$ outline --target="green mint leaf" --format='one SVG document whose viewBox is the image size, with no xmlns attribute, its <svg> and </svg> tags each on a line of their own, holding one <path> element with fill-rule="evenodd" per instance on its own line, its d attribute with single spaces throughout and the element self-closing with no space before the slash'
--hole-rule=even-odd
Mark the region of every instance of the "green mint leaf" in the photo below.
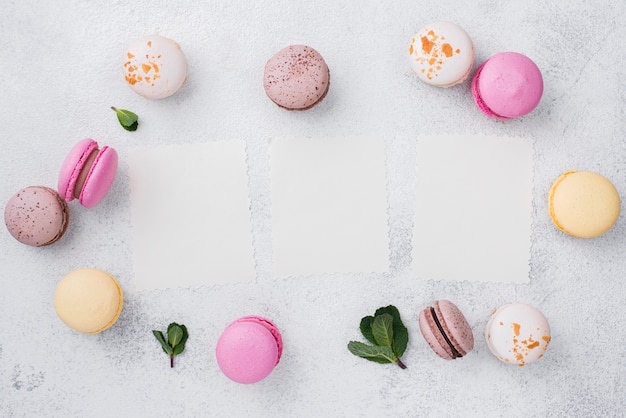
<svg viewBox="0 0 626 418">
<path fill-rule="evenodd" d="M 186 342 L 188 338 L 188 334 L 187 329 L 185 325 L 179 325 L 183 332 L 183 335 L 181 340 L 174 348 L 174 355 L 176 355 L 180 354 L 184 351 L 185 345 Z"/>
<path fill-rule="evenodd" d="M 161 345 L 163 350 L 166 354 L 171 355 L 173 354 L 173 350 L 171 346 L 166 342 L 164 336 L 162 332 L 157 330 L 153 330 L 152 332 Z"/>
<path fill-rule="evenodd" d="M 390 347 L 373 346 L 355 341 L 350 341 L 348 345 L 348 350 L 354 355 L 382 364 L 391 363 L 395 363 L 398 361 Z"/>
<path fill-rule="evenodd" d="M 372 324 L 374 320 L 374 316 L 367 316 L 363 318 L 362 319 L 360 323 L 360 328 L 361 332 L 366 339 L 370 342 L 375 345 L 377 345 L 377 343 L 372 332 Z"/>
<path fill-rule="evenodd" d="M 183 328 L 179 325 L 175 323 L 171 323 L 168 327 L 167 333 L 168 337 L 168 341 L 172 348 L 176 348 L 177 345 L 179 345 L 183 338 L 184 333 Z"/>
<path fill-rule="evenodd" d="M 118 119 L 122 127 L 128 131 L 135 131 L 138 126 L 138 116 L 134 113 L 130 111 L 123 109 L 119 109 L 115 107 L 110 108 L 115 111 Z"/>
<path fill-rule="evenodd" d="M 374 315 L 380 315 L 385 313 L 390 314 L 393 318 L 393 340 L 392 349 L 398 358 L 402 357 L 408 345 L 408 331 L 401 319 L 398 309 L 393 304 L 385 307 L 379 308 Z"/>
<path fill-rule="evenodd" d="M 389 314 L 384 313 L 376 316 L 372 324 L 372 331 L 375 339 L 377 343 L 377 345 L 392 348 L 393 338 L 393 317 Z"/>
</svg>

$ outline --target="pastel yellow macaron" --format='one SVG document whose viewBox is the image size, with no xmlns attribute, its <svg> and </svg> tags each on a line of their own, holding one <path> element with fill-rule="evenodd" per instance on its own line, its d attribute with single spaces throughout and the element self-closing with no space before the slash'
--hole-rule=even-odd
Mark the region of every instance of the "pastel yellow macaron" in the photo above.
<svg viewBox="0 0 626 418">
<path fill-rule="evenodd" d="M 88 334 L 95 334 L 105 330 L 114 324 L 122 311 L 123 301 L 123 295 L 121 287 L 114 277 L 102 270 L 91 268 L 83 268 L 74 271 L 65 276 L 57 286 L 54 297 L 54 305 L 59 318 L 69 327 L 80 332 Z"/>
<path fill-rule="evenodd" d="M 606 178 L 598 173 L 586 171 L 568 171 L 561 175 L 553 184 L 549 193 L 549 213 L 556 227 L 567 234 L 580 238 L 592 238 L 597 237 L 609 231 L 618 219 L 620 212 L 620 197 L 614 185 Z"/>
</svg>

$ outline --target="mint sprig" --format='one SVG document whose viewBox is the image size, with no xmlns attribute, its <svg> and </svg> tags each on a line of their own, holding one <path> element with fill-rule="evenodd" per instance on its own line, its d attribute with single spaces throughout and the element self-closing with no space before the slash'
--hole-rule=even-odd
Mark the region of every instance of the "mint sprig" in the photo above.
<svg viewBox="0 0 626 418">
<path fill-rule="evenodd" d="M 408 331 L 402 322 L 400 316 L 398 309 L 392 305 L 377 309 L 374 316 L 367 316 L 363 318 L 360 323 L 360 330 L 366 340 L 373 344 L 371 345 L 356 341 L 350 341 L 348 344 L 348 350 L 353 354 L 371 361 L 383 364 L 394 363 L 403 369 L 407 368 L 400 359 L 406 349 L 408 342 Z"/>
<path fill-rule="evenodd" d="M 113 106 L 110 108 L 116 112 L 117 118 L 123 128 L 128 131 L 135 131 L 138 126 L 138 116 L 134 113 L 128 110 L 123 109 L 119 109 Z"/>
<path fill-rule="evenodd" d="M 153 330 L 152 332 L 161 345 L 164 352 L 170 356 L 170 365 L 172 369 L 174 366 L 174 357 L 184 352 L 185 344 L 188 338 L 188 332 L 186 326 L 175 323 L 171 323 L 168 327 L 167 332 L 167 341 L 162 332 L 158 330 Z"/>
</svg>

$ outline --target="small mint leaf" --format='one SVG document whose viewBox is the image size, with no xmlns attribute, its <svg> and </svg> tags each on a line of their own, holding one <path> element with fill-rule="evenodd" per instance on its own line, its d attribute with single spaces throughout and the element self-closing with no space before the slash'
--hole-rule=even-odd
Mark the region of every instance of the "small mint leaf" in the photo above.
<svg viewBox="0 0 626 418">
<path fill-rule="evenodd" d="M 163 350 L 166 354 L 171 355 L 173 354 L 173 350 L 171 346 L 166 342 L 164 336 L 162 332 L 157 330 L 153 330 L 152 332 L 161 345 Z"/>
<path fill-rule="evenodd" d="M 350 352 L 355 355 L 381 364 L 396 363 L 397 359 L 390 347 L 373 346 L 355 341 L 350 341 L 347 347 Z"/>
<path fill-rule="evenodd" d="M 372 331 L 375 339 L 377 343 L 377 345 L 392 348 L 393 338 L 393 318 L 390 314 L 386 314 L 377 315 L 374 320 L 372 324 Z"/>
<path fill-rule="evenodd" d="M 362 319 L 360 323 L 360 328 L 361 332 L 366 339 L 370 342 L 375 345 L 377 344 L 373 334 L 372 331 L 372 324 L 374 320 L 374 316 L 367 316 L 363 318 Z"/>
<path fill-rule="evenodd" d="M 115 107 L 110 108 L 115 111 L 119 122 L 124 129 L 128 131 L 135 131 L 138 126 L 138 116 L 134 113 L 130 111 L 123 109 L 119 109 Z"/>
<path fill-rule="evenodd" d="M 183 328 L 179 325 L 175 323 L 171 323 L 168 327 L 167 333 L 168 337 L 168 341 L 172 348 L 175 348 L 179 345 L 183 338 L 184 334 Z"/>
<path fill-rule="evenodd" d="M 182 329 L 183 333 L 181 341 L 174 347 L 174 355 L 176 355 L 180 354 L 184 351 L 185 347 L 185 344 L 188 338 L 188 334 L 187 329 L 185 325 L 180 325 L 181 330 Z"/>
<path fill-rule="evenodd" d="M 392 305 L 391 305 L 377 309 L 375 315 L 379 315 L 385 313 L 390 314 L 393 318 L 393 340 L 392 349 L 398 358 L 402 357 L 408 345 L 408 331 L 401 319 L 398 309 Z"/>
</svg>

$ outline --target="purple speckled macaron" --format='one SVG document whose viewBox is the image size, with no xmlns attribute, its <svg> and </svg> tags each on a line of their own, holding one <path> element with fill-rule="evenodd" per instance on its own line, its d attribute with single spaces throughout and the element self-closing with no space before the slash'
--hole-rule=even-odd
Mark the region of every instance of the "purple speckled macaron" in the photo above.
<svg viewBox="0 0 626 418">
<path fill-rule="evenodd" d="M 274 55 L 266 64 L 264 74 L 264 88 L 268 97 L 279 106 L 288 110 L 306 110 L 313 107 L 323 100 L 327 93 L 329 88 L 330 73 L 327 64 L 319 52 L 309 46 L 301 45 L 293 45 L 285 48 Z"/>
<path fill-rule="evenodd" d="M 29 186 L 20 191 L 11 198 L 5 208 L 5 223 L 8 230 L 15 239 L 24 244 L 32 246 L 43 246 L 51 244 L 59 240 L 66 232 L 69 222 L 69 209 L 65 200 L 53 189 L 42 186 Z"/>
</svg>

